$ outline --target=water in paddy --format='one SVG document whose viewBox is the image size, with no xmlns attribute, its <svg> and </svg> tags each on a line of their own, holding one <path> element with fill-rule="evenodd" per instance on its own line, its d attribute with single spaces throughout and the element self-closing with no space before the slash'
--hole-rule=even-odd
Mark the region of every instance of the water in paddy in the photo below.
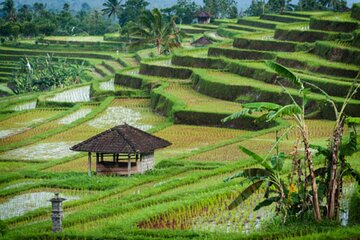
<svg viewBox="0 0 360 240">
<path fill-rule="evenodd" d="M 25 213 L 44 207 L 48 207 L 52 205 L 49 201 L 54 195 L 54 193 L 50 192 L 43 191 L 43 192 L 28 193 L 19 195 L 12 198 L 0 204 L 0 219 L 2 220 L 11 218 L 24 215 Z M 65 198 L 69 201 L 79 199 L 81 198 L 77 196 L 63 195 L 61 196 Z"/>
<path fill-rule="evenodd" d="M 20 133 L 28 129 L 29 128 L 23 127 L 21 128 L 15 128 L 0 130 L 0 138 L 3 138 Z"/>
<path fill-rule="evenodd" d="M 350 184 L 346 184 L 343 188 L 343 196 L 340 203 L 341 212 L 340 215 L 340 221 L 342 226 L 346 226 L 348 225 L 349 217 L 349 209 L 350 201 L 351 197 L 354 192 L 356 188 L 356 183 L 348 183 Z"/>
<path fill-rule="evenodd" d="M 53 97 L 48 99 L 49 101 L 60 102 L 86 102 L 90 101 L 90 86 L 83 86 L 85 87 L 81 87 L 73 89 L 67 90 L 63 92 L 57 94 Z"/>
<path fill-rule="evenodd" d="M 13 109 L 13 110 L 18 111 L 22 111 L 26 110 L 35 109 L 37 104 L 37 102 L 35 101 L 31 102 L 25 103 L 24 104 L 16 105 Z"/>
<path fill-rule="evenodd" d="M 109 128 L 126 123 L 132 126 L 140 129 L 145 131 L 153 127 L 152 125 L 146 124 L 141 123 L 142 117 L 142 113 L 135 110 L 123 107 L 109 107 L 103 115 L 89 122 L 88 124 L 93 127 L 98 128 Z"/>
<path fill-rule="evenodd" d="M 109 80 L 111 81 L 101 82 L 99 87 L 100 87 L 101 90 L 108 91 L 115 91 L 114 79 Z"/>
<path fill-rule="evenodd" d="M 92 111 L 92 109 L 90 108 L 83 108 L 63 118 L 58 121 L 59 124 L 69 124 L 75 121 L 84 117 Z"/>
<path fill-rule="evenodd" d="M 70 147 L 76 144 L 78 142 L 52 142 L 50 143 L 40 143 L 33 145 L 20 148 L 3 153 L 5 154 L 0 155 L 0 159 L 17 160 L 41 160 L 45 161 L 46 160 L 59 159 L 65 157 L 72 156 L 78 154 L 78 153 L 70 150 Z"/>
</svg>

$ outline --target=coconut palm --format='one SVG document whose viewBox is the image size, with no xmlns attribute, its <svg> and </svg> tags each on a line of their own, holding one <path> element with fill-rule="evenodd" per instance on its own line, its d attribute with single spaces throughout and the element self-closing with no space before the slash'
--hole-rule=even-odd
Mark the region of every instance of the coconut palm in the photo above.
<svg viewBox="0 0 360 240">
<path fill-rule="evenodd" d="M 123 10 L 122 0 L 108 0 L 104 3 L 103 4 L 104 8 L 102 10 L 103 14 L 108 16 L 109 18 L 113 16 L 119 18 L 120 15 Z"/>
<path fill-rule="evenodd" d="M 166 22 L 164 17 L 159 10 L 156 8 L 151 11 L 149 10 L 143 12 L 136 23 L 132 26 L 130 32 L 139 39 L 133 44 L 153 44 L 156 46 L 158 54 L 167 53 L 165 52 L 170 51 L 175 47 L 179 47 L 181 44 L 181 33 L 175 22 L 176 17 L 172 17 L 169 22 Z"/>
<path fill-rule="evenodd" d="M 6 19 L 10 21 L 15 21 L 16 19 L 16 11 L 14 5 L 14 1 L 12 0 L 5 0 L 4 2 L 0 3 L 0 4 L 2 7 L 1 11 L 5 14 Z"/>
</svg>

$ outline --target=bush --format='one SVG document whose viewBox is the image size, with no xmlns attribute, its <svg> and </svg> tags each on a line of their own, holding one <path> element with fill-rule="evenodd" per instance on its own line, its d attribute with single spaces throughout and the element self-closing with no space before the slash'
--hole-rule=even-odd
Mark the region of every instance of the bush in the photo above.
<svg viewBox="0 0 360 240">
<path fill-rule="evenodd" d="M 360 206 L 360 187 L 358 186 L 355 190 L 350 200 L 349 213 L 349 222 L 352 224 L 359 224 L 360 222 L 360 210 L 359 212 Z"/>
<path fill-rule="evenodd" d="M 0 236 L 2 236 L 6 233 L 7 229 L 7 227 L 3 221 L 1 219 L 0 221 Z"/>
</svg>

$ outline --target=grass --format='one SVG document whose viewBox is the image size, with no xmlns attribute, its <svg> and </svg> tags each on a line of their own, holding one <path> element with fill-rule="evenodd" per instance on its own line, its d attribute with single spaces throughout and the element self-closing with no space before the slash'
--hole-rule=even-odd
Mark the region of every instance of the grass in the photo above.
<svg viewBox="0 0 360 240">
<path fill-rule="evenodd" d="M 347 64 L 339 62 L 332 62 L 315 55 L 309 53 L 301 52 L 297 52 L 295 53 L 279 53 L 278 56 L 285 59 L 291 59 L 303 62 L 306 62 L 307 65 L 316 67 L 321 66 L 331 67 L 334 68 L 358 71 L 358 66 L 350 64 Z"/>
<path fill-rule="evenodd" d="M 170 82 L 168 87 L 165 90 L 166 93 L 170 94 L 181 101 L 186 104 L 186 109 L 196 111 L 208 112 L 231 113 L 239 111 L 241 108 L 240 104 L 228 101 L 225 101 L 203 95 L 199 93 L 192 88 L 191 84 L 188 83 Z"/>
</svg>

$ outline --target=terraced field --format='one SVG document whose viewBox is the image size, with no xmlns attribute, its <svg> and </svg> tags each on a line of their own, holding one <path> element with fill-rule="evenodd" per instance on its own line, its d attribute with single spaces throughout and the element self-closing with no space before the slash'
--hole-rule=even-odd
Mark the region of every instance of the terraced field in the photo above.
<svg viewBox="0 0 360 240">
<path fill-rule="evenodd" d="M 343 103 L 347 93 L 360 69 L 360 49 L 355 37 L 360 22 L 350 12 L 338 14 L 326 12 L 286 12 L 281 15 L 269 14 L 258 17 L 245 17 L 237 19 L 222 19 L 208 25 L 180 25 L 187 35 L 184 46 L 169 56 L 157 56 L 153 48 L 130 51 L 123 50 L 124 39 L 117 33 L 91 37 L 48 37 L 39 43 L 32 39 L 20 40 L 18 45 L 7 43 L 0 46 L 0 190 L 0 218 L 8 228 L 5 239 L 49 239 L 55 236 L 72 239 L 108 239 L 121 237 L 132 239 L 236 239 L 312 237 L 313 232 L 322 239 L 333 232 L 355 240 L 360 232 L 358 225 L 318 231 L 313 225 L 302 230 L 286 229 L 269 232 L 264 228 L 274 217 L 274 204 L 257 212 L 252 210 L 265 193 L 263 188 L 239 207 L 230 211 L 226 207 L 246 186 L 234 181 L 224 183 L 224 179 L 256 163 L 240 150 L 239 146 L 247 147 L 262 156 L 266 155 L 280 134 L 293 122 L 289 120 L 271 122 L 257 121 L 258 115 L 246 117 L 224 124 L 221 119 L 242 109 L 242 103 L 267 101 L 280 104 L 288 104 L 290 100 L 278 82 L 285 85 L 293 99 L 300 99 L 298 89 L 281 78 L 265 64 L 265 60 L 273 60 L 291 69 L 298 77 L 327 91 L 337 104 Z M 85 154 L 71 151 L 69 147 L 123 122 L 170 141 L 173 145 L 155 152 L 156 168 L 144 174 L 136 174 L 129 177 L 87 175 L 88 168 Z M 63 89 L 56 89 L 46 92 L 15 95 L 6 85 L 18 67 L 17 61 L 24 55 L 35 58 L 52 52 L 55 57 L 80 63 L 84 61 L 88 68 L 89 81 Z M 311 143 L 327 146 L 334 123 L 334 116 L 324 97 L 317 88 L 309 95 L 308 122 Z M 51 235 L 51 210 L 47 201 L 55 190 L 68 199 L 64 202 L 63 235 Z M 300 153 L 304 152 L 299 138 L 293 128 L 279 146 L 288 157 L 297 145 Z M 360 118 L 360 94 L 356 93 L 346 109 L 348 115 Z M 215 42 L 209 46 L 197 48 L 188 43 L 201 36 L 205 36 Z M 342 204 L 347 204 L 356 184 L 346 178 L 348 192 Z M 359 152 L 349 158 L 355 169 L 360 171 Z M 291 159 L 286 159 L 284 174 L 291 172 Z M 315 166 L 322 166 L 323 159 L 314 157 Z M 349 221 L 345 213 L 340 221 Z M 94 161 L 91 169 L 97 169 Z"/>
</svg>

